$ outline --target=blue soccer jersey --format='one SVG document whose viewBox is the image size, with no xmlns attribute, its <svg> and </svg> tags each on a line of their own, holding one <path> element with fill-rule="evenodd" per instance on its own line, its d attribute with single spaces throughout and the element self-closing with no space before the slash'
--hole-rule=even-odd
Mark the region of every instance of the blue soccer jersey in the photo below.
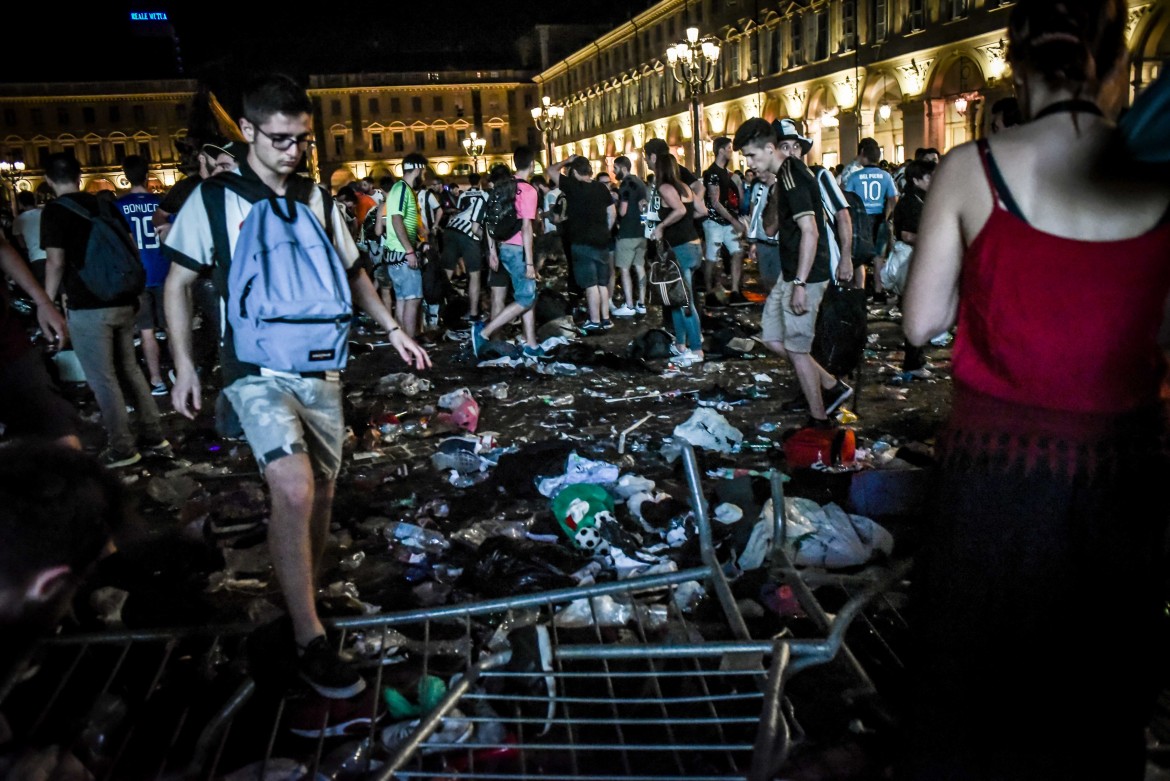
<svg viewBox="0 0 1170 781">
<path fill-rule="evenodd" d="M 141 259 L 146 271 L 146 287 L 163 286 L 171 263 L 163 255 L 159 238 L 153 224 L 153 216 L 160 202 L 160 198 L 156 195 L 148 193 L 129 193 L 117 199 L 117 203 L 130 227 L 139 249 Z"/>
<path fill-rule="evenodd" d="M 857 194 L 863 201 L 868 215 L 881 215 L 885 208 L 886 199 L 898 195 L 897 187 L 891 174 L 877 166 L 867 166 L 852 173 L 845 182 L 844 190 Z"/>
</svg>

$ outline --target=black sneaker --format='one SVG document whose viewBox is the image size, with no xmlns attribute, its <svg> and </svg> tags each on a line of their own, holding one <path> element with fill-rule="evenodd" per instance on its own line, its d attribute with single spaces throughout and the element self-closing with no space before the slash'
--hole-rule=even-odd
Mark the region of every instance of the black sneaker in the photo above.
<svg viewBox="0 0 1170 781">
<path fill-rule="evenodd" d="M 822 396 L 824 400 L 826 415 L 830 414 L 838 408 L 845 401 L 853 395 L 853 388 L 842 382 L 838 381 L 833 387 L 822 391 Z"/>
<path fill-rule="evenodd" d="M 345 699 L 355 696 L 365 689 L 366 683 L 357 672 L 343 661 L 324 635 L 319 635 L 301 650 L 299 661 L 299 676 L 324 697 L 332 699 Z"/>
<path fill-rule="evenodd" d="M 751 306 L 752 302 L 747 299 L 740 291 L 732 291 L 729 296 L 729 305 L 733 307 Z"/>
<path fill-rule="evenodd" d="M 581 331 L 588 335 L 589 334 L 598 333 L 605 330 L 602 322 L 587 321 L 580 328 Z"/>
<path fill-rule="evenodd" d="M 613 328 L 613 324 L 612 320 L 608 319 L 603 319 L 600 324 L 601 330 L 609 330 Z"/>
<path fill-rule="evenodd" d="M 803 392 L 798 392 L 793 398 L 785 402 L 781 406 L 781 412 L 791 414 L 805 413 L 809 412 L 809 406 Z"/>
</svg>

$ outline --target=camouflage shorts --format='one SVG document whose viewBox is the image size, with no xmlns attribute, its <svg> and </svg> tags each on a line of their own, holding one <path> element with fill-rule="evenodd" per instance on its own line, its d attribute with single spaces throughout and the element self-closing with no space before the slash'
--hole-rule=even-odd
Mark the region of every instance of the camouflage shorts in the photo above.
<svg viewBox="0 0 1170 781">
<path fill-rule="evenodd" d="M 305 453 L 309 456 L 315 474 L 324 479 L 335 479 L 340 471 L 344 430 L 340 381 L 315 378 L 275 376 L 250 376 L 240 379 L 223 390 L 237 413 L 248 443 L 251 447 L 262 473 L 268 464 L 284 456 Z"/>
</svg>

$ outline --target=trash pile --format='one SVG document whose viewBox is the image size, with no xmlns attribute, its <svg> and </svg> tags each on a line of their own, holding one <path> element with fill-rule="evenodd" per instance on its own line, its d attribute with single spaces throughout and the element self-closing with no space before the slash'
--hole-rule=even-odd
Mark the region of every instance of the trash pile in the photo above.
<svg viewBox="0 0 1170 781">
<path fill-rule="evenodd" d="M 462 343 L 443 344 L 452 353 L 441 371 L 412 373 L 388 350 L 359 351 L 346 383 L 344 462 L 320 574 L 318 604 L 323 619 L 346 626 L 340 647 L 362 667 L 368 691 L 342 706 L 306 694 L 271 655 L 256 656 L 242 635 L 196 647 L 176 656 L 203 685 L 180 689 L 213 713 L 249 675 L 258 690 L 232 721 L 215 778 L 361 778 L 383 766 L 431 713 L 444 713 L 417 751 L 451 774 L 497 760 L 505 771 L 516 765 L 520 733 L 503 725 L 520 708 L 530 734 L 558 735 L 550 686 L 549 643 L 698 643 L 732 639 L 732 617 L 702 569 L 714 567 L 729 584 L 735 610 L 756 638 L 811 631 L 811 618 L 773 566 L 777 550 L 802 569 L 851 574 L 888 560 L 902 543 L 905 520 L 921 513 L 931 452 L 908 424 L 894 426 L 896 437 L 878 430 L 906 410 L 921 414 L 924 383 L 858 388 L 870 411 L 839 410 L 837 429 L 812 434 L 780 406 L 796 383 L 765 352 L 742 316 L 704 325 L 709 339 L 706 363 L 683 368 L 670 363 L 670 334 L 643 324 L 617 340 L 584 342 L 564 315 L 541 325 L 547 360 L 532 361 L 514 343 L 493 342 L 476 359 Z M 123 470 L 120 478 L 137 495 L 145 532 L 102 563 L 80 598 L 77 628 L 95 631 L 170 629 L 180 624 L 276 626 L 284 612 L 267 542 L 270 507 L 248 446 L 194 426 L 173 436 L 178 460 Z M 498 656 L 503 674 L 440 708 L 472 666 Z M 704 477 L 699 508 L 694 507 L 680 452 L 685 441 L 695 448 Z M 128 723 L 136 683 L 118 692 L 124 704 L 105 708 L 114 734 Z M 883 376 L 895 362 L 872 341 L 867 357 Z M 710 556 L 705 556 L 698 510 L 710 524 Z M 645 591 L 628 586 L 648 577 L 664 585 Z M 268 746 L 272 756 L 258 761 L 255 746 Z"/>
</svg>

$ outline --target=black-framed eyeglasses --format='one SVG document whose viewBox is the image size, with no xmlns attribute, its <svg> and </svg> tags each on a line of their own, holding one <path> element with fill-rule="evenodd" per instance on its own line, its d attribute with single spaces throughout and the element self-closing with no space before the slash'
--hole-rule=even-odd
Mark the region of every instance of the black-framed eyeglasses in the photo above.
<svg viewBox="0 0 1170 781">
<path fill-rule="evenodd" d="M 254 129 L 262 135 L 268 138 L 273 148 L 279 151 L 286 151 L 294 145 L 301 146 L 312 147 L 315 142 L 311 133 L 306 133 L 298 136 L 294 136 L 290 134 L 271 134 L 263 130 L 257 122 L 252 122 Z"/>
</svg>

